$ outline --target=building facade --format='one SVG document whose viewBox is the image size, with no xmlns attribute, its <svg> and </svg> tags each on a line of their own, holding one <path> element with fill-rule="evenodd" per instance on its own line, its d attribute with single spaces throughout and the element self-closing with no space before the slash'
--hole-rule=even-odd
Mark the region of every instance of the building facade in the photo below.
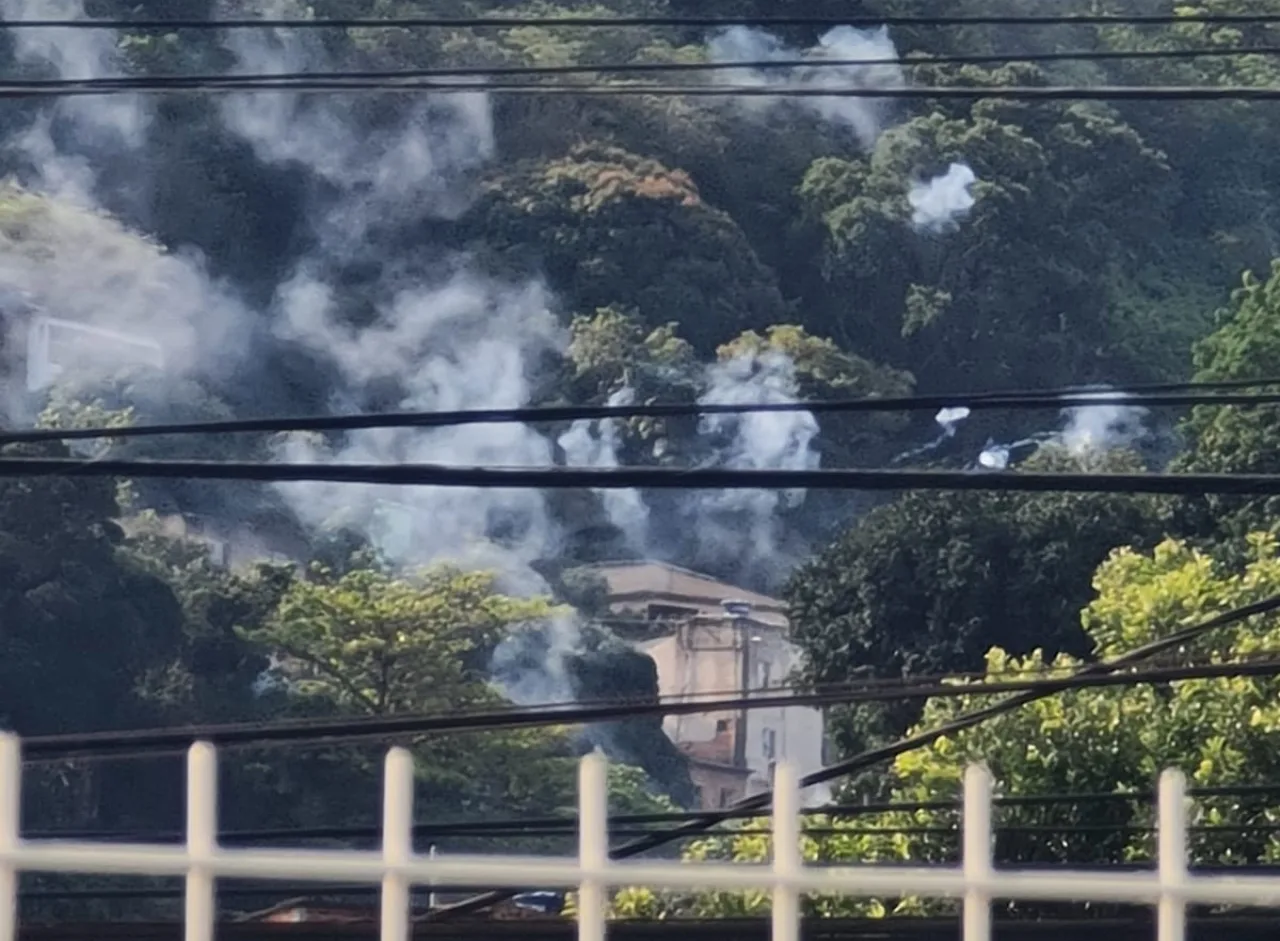
<svg viewBox="0 0 1280 941">
<path fill-rule="evenodd" d="M 596 564 L 590 568 L 608 585 L 608 608 L 624 636 L 656 662 L 660 696 L 676 700 L 740 698 L 785 687 L 802 660 L 791 640 L 784 604 L 780 600 L 745 590 L 681 568 L 654 562 Z M 787 758 L 805 774 L 822 767 L 825 756 L 825 722 L 821 710 L 791 706 L 667 716 L 664 731 L 690 759 L 690 771 L 703 809 L 721 808 L 743 797 L 770 788 L 775 763 Z M 811 801 L 823 801 L 830 795 L 823 787 L 805 796 Z"/>
</svg>

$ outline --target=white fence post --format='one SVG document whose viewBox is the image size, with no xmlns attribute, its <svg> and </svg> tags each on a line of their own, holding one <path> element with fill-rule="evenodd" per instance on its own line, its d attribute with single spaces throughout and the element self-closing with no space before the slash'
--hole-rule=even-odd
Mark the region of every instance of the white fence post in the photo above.
<svg viewBox="0 0 1280 941">
<path fill-rule="evenodd" d="M 188 867 L 185 889 L 184 933 L 186 941 L 213 941 L 215 920 L 215 873 L 212 865 L 217 853 L 218 814 L 217 809 L 217 758 L 214 746 L 206 742 L 198 742 L 189 748 L 187 764 L 187 799 L 186 850 Z"/>
<path fill-rule="evenodd" d="M 1178 770 L 1167 770 L 1162 774 L 1159 784 L 1158 827 L 1158 870 L 1160 893 L 1157 916 L 1157 941 L 1185 941 L 1185 905 L 1183 894 L 1188 875 L 1188 860 L 1187 799 L 1185 776 Z"/>
<path fill-rule="evenodd" d="M 963 872 L 966 885 L 963 910 L 963 941 L 990 941 L 992 934 L 990 893 L 985 887 L 993 877 L 992 780 L 986 766 L 974 765 L 966 769 L 963 785 Z"/>
<path fill-rule="evenodd" d="M 0 733 L 0 853 L 5 857 L 0 865 L 0 941 L 15 941 L 17 934 L 18 911 L 17 894 L 20 848 L 21 781 L 22 773 L 21 746 L 19 738 L 9 733 Z"/>
<path fill-rule="evenodd" d="M 410 933 L 411 885 L 404 871 L 413 860 L 414 786 L 414 759 L 407 749 L 397 747 L 390 749 L 385 759 L 382 849 L 384 869 L 381 890 L 380 941 L 408 941 Z"/>
<path fill-rule="evenodd" d="M 775 768 L 772 818 L 773 872 L 776 880 L 772 898 L 772 941 L 800 941 L 800 892 L 789 882 L 800 875 L 803 865 L 801 842 L 801 802 L 800 779 L 794 764 L 783 760 Z"/>
<path fill-rule="evenodd" d="M 587 755 L 581 761 L 579 779 L 579 865 L 582 871 L 578 902 L 578 941 L 604 941 L 606 933 L 608 856 L 608 763 L 604 755 L 598 751 Z"/>
</svg>

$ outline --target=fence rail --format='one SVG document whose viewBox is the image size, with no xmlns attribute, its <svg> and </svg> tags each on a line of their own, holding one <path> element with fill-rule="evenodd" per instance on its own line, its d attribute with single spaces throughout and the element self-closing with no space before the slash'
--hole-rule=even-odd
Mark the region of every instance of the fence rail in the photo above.
<svg viewBox="0 0 1280 941">
<path fill-rule="evenodd" d="M 579 777 L 579 851 L 576 858 L 461 855 L 424 856 L 413 852 L 414 771 L 411 753 L 396 747 L 385 758 L 382 851 L 230 848 L 217 845 L 217 754 L 210 743 L 196 744 L 188 751 L 186 845 L 99 843 L 20 838 L 21 741 L 13 735 L 0 735 L 0 941 L 17 941 L 17 875 L 22 872 L 185 877 L 184 938 L 188 941 L 213 941 L 215 926 L 215 881 L 220 878 L 377 885 L 381 887 L 380 933 L 382 941 L 408 941 L 411 935 L 410 890 L 416 886 L 483 885 L 578 890 L 578 941 L 604 941 L 609 889 L 643 884 L 661 890 L 771 890 L 773 941 L 799 941 L 801 897 L 807 893 L 861 897 L 913 897 L 962 899 L 962 941 L 992 941 L 992 900 L 1130 903 L 1155 907 L 1157 941 L 1186 941 L 1188 905 L 1248 905 L 1280 907 L 1280 876 L 1191 874 L 1187 865 L 1187 793 L 1183 775 L 1166 771 L 1159 784 L 1157 867 L 1150 872 L 996 870 L 992 858 L 992 781 L 986 769 L 975 765 L 965 773 L 963 801 L 963 861 L 960 866 L 805 866 L 800 850 L 802 804 L 797 769 L 784 763 L 777 767 L 772 815 L 774 857 L 771 864 L 616 861 L 609 858 L 606 761 L 597 754 L 582 759 Z"/>
</svg>

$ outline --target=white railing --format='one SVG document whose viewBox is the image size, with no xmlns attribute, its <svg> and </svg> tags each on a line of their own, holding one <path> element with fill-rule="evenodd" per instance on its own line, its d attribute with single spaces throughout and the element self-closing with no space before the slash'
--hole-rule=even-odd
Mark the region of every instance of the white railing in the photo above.
<svg viewBox="0 0 1280 941">
<path fill-rule="evenodd" d="M 410 933 L 410 888 L 483 885 L 512 888 L 538 887 L 578 890 L 578 936 L 581 941 L 601 941 L 605 937 L 608 891 L 615 887 L 643 885 L 663 889 L 772 890 L 772 934 L 775 941 L 798 941 L 801 897 L 808 892 L 862 897 L 918 897 L 963 899 L 963 941 L 991 941 L 991 900 L 1085 901 L 1145 904 L 1157 907 L 1158 941 L 1183 941 L 1187 904 L 1280 906 L 1280 876 L 1190 875 L 1187 866 L 1187 797 L 1184 776 L 1170 770 L 1159 781 L 1159 865 L 1151 872 L 1039 871 L 996 870 L 992 861 L 992 784 L 986 769 L 972 766 L 964 776 L 963 865 L 922 867 L 873 866 L 809 867 L 800 858 L 801 804 L 798 774 L 790 764 L 778 765 L 772 814 L 775 854 L 772 865 L 609 860 L 607 822 L 607 766 L 601 755 L 582 759 L 579 784 L 579 852 L 577 858 L 415 854 L 413 847 L 414 760 L 405 749 L 392 749 L 386 757 L 382 851 L 224 848 L 217 844 L 216 753 L 210 744 L 196 744 L 188 754 L 186 845 L 111 844 L 20 839 L 21 742 L 14 736 L 0 734 L 0 941 L 16 941 L 17 873 L 40 872 L 185 877 L 185 941 L 213 941 L 216 878 L 233 878 L 288 882 L 381 884 L 381 941 L 406 941 Z"/>
</svg>

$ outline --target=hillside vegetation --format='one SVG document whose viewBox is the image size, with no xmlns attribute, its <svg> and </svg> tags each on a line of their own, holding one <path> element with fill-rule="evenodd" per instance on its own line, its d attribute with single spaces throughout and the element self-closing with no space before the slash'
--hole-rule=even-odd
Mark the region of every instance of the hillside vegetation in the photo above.
<svg viewBox="0 0 1280 941">
<path fill-rule="evenodd" d="M 891 99 L 502 93 L 479 82 L 465 93 L 234 93 L 11 99 L 0 112 L 0 281 L 6 292 L 4 421 L 15 426 L 575 404 L 758 402 L 1280 376 L 1280 109 L 1270 102 L 930 96 Z M 657 558 L 787 597 L 810 683 L 845 683 L 855 676 L 1034 671 L 1106 655 L 1253 596 L 1276 581 L 1272 501 L 1107 495 L 599 492 L 532 492 L 38 478 L 0 483 L 0 718 L 23 734 L 297 716 L 369 716 L 578 697 L 657 695 L 654 667 L 619 639 L 582 564 L 625 556 Z M 113 31 L 0 29 L 5 74 L 26 78 L 553 67 L 579 70 L 551 77 L 512 73 L 501 81 L 940 88 L 1115 85 L 1280 86 L 1280 25 L 1177 25 L 741 28 L 670 27 Z M 108 442 L 91 452 L 119 457 L 759 468 L 921 466 L 1026 468 L 1280 472 L 1280 429 L 1275 408 L 1142 412 L 1118 404 L 1105 412 L 758 416 Z M 1256 735 L 1275 724 L 1266 680 L 1068 696 L 865 776 L 852 790 L 913 799 L 951 792 L 964 761 L 987 757 L 1013 789 L 1139 788 L 1159 764 L 1182 764 L 1207 783 L 1255 782 L 1269 773 Z M 671 807 L 694 799 L 684 758 L 648 718 L 587 731 L 560 728 L 419 742 L 423 811 L 437 821 L 547 815 L 572 805 L 574 758 L 598 743 L 616 759 L 616 810 Z M 377 820 L 377 750 L 352 747 L 236 756 L 224 827 L 366 824 Z M 56 767 L 32 776 L 30 827 L 171 829 L 181 822 L 181 765 L 157 761 Z M 943 0 L 599 0 L 586 4 L 439 0 L 432 15 L 804 15 L 857 18 L 956 13 Z M 3 17 L 415 16 L 424 4 L 407 0 L 192 0 L 31 0 Z M 163 351 L 162 369 L 99 348 L 38 394 L 24 391 L 25 310 L 143 338 Z M 972 0 L 965 13 L 1280 13 L 1280 0 Z M 965 700 L 839 710 L 833 728 L 847 752 L 947 719 Z M 950 850 L 930 842 L 862 837 L 811 846 L 823 858 L 938 858 Z M 854 65 L 647 73 L 646 65 L 828 57 Z M 637 896 L 619 910 L 735 912 L 764 901 Z M 1122 859 L 1145 843 L 1061 843 L 1052 858 Z M 1277 628 L 1267 621 L 1187 658 L 1257 651 Z M 766 843 L 742 838 L 689 851 L 761 857 Z M 196 531 L 227 542 L 238 564 L 217 565 Z M 1260 821 L 1269 807 L 1214 810 L 1222 821 Z M 7 446 L 4 455 L 73 453 L 62 446 Z M 1251 709 L 1250 728 L 1207 729 Z M 1011 841 L 1009 858 L 1047 853 Z"/>
</svg>

